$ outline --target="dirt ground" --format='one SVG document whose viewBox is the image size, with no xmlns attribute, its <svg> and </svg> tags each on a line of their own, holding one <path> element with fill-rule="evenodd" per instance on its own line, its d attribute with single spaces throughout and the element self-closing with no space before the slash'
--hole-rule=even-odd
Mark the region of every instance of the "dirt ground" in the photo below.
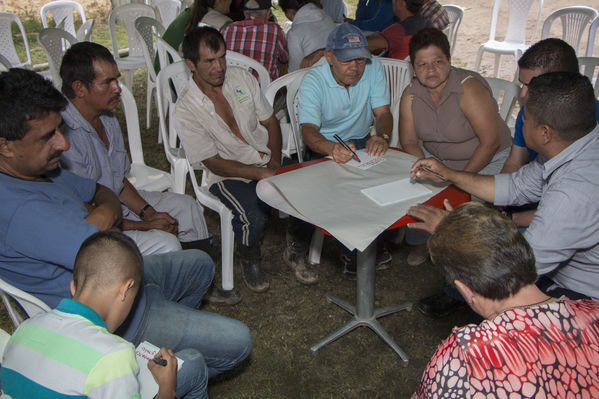
<svg viewBox="0 0 599 399">
<path fill-rule="evenodd" d="M 209 392 L 213 398 L 409 398 L 416 386 L 428 360 L 438 344 L 449 334 L 453 326 L 463 324 L 469 313 L 465 310 L 441 320 L 430 319 L 416 311 L 404 311 L 382 318 L 380 323 L 410 358 L 409 366 L 404 367 L 398 356 L 373 332 L 365 328 L 359 328 L 313 354 L 309 349 L 312 345 L 348 321 L 349 315 L 337 306 L 327 303 L 325 293 L 331 293 L 352 303 L 355 296 L 355 282 L 344 280 L 340 275 L 337 247 L 332 239 L 326 238 L 319 271 L 321 281 L 313 286 L 304 286 L 295 281 L 291 272 L 282 261 L 286 220 L 273 214 L 266 227 L 262 247 L 264 261 L 263 266 L 271 281 L 270 291 L 256 295 L 244 287 L 238 268 L 235 273 L 235 286 L 242 291 L 243 301 L 234 307 L 205 305 L 203 309 L 223 314 L 241 320 L 252 330 L 253 348 L 251 356 L 242 366 L 211 381 Z M 386 306 L 409 301 L 414 302 L 441 289 L 443 280 L 438 271 L 427 263 L 418 267 L 411 267 L 406 264 L 407 248 L 401 245 L 392 245 L 393 265 L 390 270 L 378 272 L 375 292 L 376 306 Z M 461 5 L 466 11 L 459 32 L 453 60 L 454 65 L 472 68 L 479 45 L 487 40 L 490 25 L 492 0 L 449 0 L 440 3 Z M 153 166 L 166 168 L 162 147 L 156 143 L 157 119 L 143 136 L 146 161 Z M 0 0 L 0 10 L 34 15 L 45 0 Z M 106 16 L 111 4 L 108 0 L 80 1 L 90 16 Z M 573 4 L 568 0 L 544 0 L 541 22 L 552 11 Z M 141 108 L 145 102 L 145 85 L 143 75 L 137 75 L 134 93 Z M 512 79 L 515 69 L 514 60 L 503 56 L 500 77 Z M 218 214 L 205 210 L 209 227 L 220 243 Z M 0 312 L 0 327 L 11 330 L 3 308 Z M 220 253 L 217 246 L 214 257 L 217 268 L 217 279 L 220 283 Z M 491 55 L 483 59 L 483 74 L 492 69 Z M 577 0 L 576 4 L 599 7 L 597 0 Z M 593 55 L 599 56 L 599 42 Z M 586 48 L 586 35 L 581 48 Z M 498 36 L 504 34 L 498 27 Z M 541 35 L 538 27 L 537 38 Z"/>
</svg>

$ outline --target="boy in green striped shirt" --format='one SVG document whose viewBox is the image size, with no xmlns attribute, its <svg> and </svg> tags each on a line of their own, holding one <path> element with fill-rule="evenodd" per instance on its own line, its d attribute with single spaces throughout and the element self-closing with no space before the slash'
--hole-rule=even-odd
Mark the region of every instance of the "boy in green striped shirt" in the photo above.
<svg viewBox="0 0 599 399">
<path fill-rule="evenodd" d="M 119 232 L 105 231 L 90 236 L 82 245 L 76 257 L 71 285 L 72 299 L 63 299 L 57 308 L 48 313 L 34 317 L 21 324 L 8 342 L 2 361 L 1 376 L 2 390 L 14 399 L 25 398 L 139 398 L 138 368 L 133 345 L 112 333 L 126 318 L 133 304 L 143 277 L 143 260 L 134 242 Z M 156 356 L 168 361 L 165 367 L 149 361 L 148 367 L 159 385 L 158 398 L 175 398 L 177 362 L 173 352 L 162 348 Z"/>
</svg>

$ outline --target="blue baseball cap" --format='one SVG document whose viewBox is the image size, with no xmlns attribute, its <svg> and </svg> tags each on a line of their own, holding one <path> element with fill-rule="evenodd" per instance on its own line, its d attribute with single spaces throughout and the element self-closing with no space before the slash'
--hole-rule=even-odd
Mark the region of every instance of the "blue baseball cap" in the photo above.
<svg viewBox="0 0 599 399">
<path fill-rule="evenodd" d="M 368 49 L 368 43 L 362 31 L 357 27 L 348 23 L 344 23 L 337 26 L 329 35 L 327 39 L 326 50 L 334 53 L 337 59 L 341 61 L 347 61 L 359 58 L 371 58 L 371 55 Z"/>
</svg>

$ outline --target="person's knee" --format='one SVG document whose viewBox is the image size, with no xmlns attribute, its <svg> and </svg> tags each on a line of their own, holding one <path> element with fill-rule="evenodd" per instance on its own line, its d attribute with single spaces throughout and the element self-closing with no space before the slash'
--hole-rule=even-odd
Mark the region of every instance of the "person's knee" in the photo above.
<svg viewBox="0 0 599 399">
<path fill-rule="evenodd" d="M 215 266 L 213 261 L 211 257 L 205 252 L 200 250 L 194 249 L 188 249 L 190 250 L 181 251 L 181 256 L 184 256 L 188 258 L 188 261 L 184 263 L 192 268 L 195 272 L 200 271 L 204 279 L 209 278 L 211 282 L 214 277 L 215 271 Z"/>
<path fill-rule="evenodd" d="M 200 352 L 194 349 L 188 348 L 175 353 L 176 357 L 182 359 L 183 363 L 177 374 L 177 385 L 176 389 L 178 398 L 188 396 L 192 397 L 207 397 L 207 390 L 209 373 L 205 358 Z"/>
</svg>

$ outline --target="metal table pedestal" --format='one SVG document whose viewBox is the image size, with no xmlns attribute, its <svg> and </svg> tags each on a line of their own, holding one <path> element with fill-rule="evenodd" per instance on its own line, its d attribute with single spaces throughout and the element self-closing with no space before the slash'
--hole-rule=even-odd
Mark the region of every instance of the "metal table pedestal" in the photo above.
<svg viewBox="0 0 599 399">
<path fill-rule="evenodd" d="M 374 308 L 375 270 L 376 241 L 374 241 L 362 252 L 358 252 L 357 261 L 357 277 L 356 306 L 353 306 L 337 297 L 330 294 L 326 295 L 327 301 L 334 303 L 354 316 L 349 322 L 310 348 L 314 353 L 327 344 L 348 333 L 357 327 L 363 326 L 367 326 L 381 337 L 401 358 L 404 366 L 408 366 L 409 358 L 382 327 L 377 320 L 378 318 L 403 310 L 411 311 L 412 307 L 412 303 L 407 303 L 375 309 Z"/>
</svg>

